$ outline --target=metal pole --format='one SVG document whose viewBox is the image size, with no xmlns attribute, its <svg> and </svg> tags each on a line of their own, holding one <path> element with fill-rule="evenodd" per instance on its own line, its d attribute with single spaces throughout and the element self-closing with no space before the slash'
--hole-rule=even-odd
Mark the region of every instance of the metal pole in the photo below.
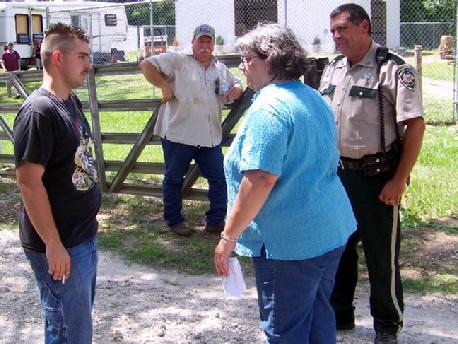
<svg viewBox="0 0 458 344">
<path fill-rule="evenodd" d="M 415 67 L 417 72 L 418 82 L 418 86 L 420 90 L 421 97 L 423 100 L 422 77 L 422 45 L 415 45 L 414 49 L 415 61 Z"/>
<path fill-rule="evenodd" d="M 33 38 L 33 31 L 32 14 L 32 10 L 29 6 L 28 11 L 28 25 L 30 29 L 29 34 L 29 38 L 31 43 L 31 47 L 32 49 L 34 45 Z M 27 66 L 29 63 L 30 62 L 27 62 Z"/>
<path fill-rule="evenodd" d="M 153 5 L 152 0 L 150 0 L 149 11 L 150 9 L 150 36 L 151 52 L 153 56 L 154 54 L 154 45 L 153 22 Z M 155 98 L 156 97 L 154 84 L 153 87 L 153 98 Z"/>
<path fill-rule="evenodd" d="M 93 21 L 92 14 L 89 14 L 89 22 L 88 33 L 90 41 L 90 46 L 91 62 L 92 60 L 94 64 L 94 50 L 93 33 L 93 26 L 92 19 Z"/>
<path fill-rule="evenodd" d="M 284 26 L 287 26 L 287 11 L 288 13 L 287 8 L 287 0 L 284 0 Z"/>
<path fill-rule="evenodd" d="M 50 13 L 49 8 L 50 7 L 46 6 L 46 23 L 45 32 L 47 32 L 49 28 L 50 24 Z"/>
<path fill-rule="evenodd" d="M 153 37 L 153 5 L 152 0 L 150 0 L 149 6 L 150 16 L 150 30 L 151 48 L 154 55 Z"/>
<path fill-rule="evenodd" d="M 96 16 L 97 16 L 98 26 L 98 33 L 99 51 L 100 55 L 102 55 L 102 19 L 102 15 L 101 13 L 97 13 Z M 111 55 L 111 49 L 110 50 L 110 57 Z M 92 13 L 91 16 L 92 18 Z M 111 47 L 111 45 L 109 46 Z"/>
<path fill-rule="evenodd" d="M 454 87 L 454 107 L 455 123 L 458 124 L 458 65 L 457 61 L 458 55 L 458 46 L 456 38 L 456 36 L 458 33 L 458 2 L 456 2 L 455 13 L 456 21 L 455 42 L 455 57 L 454 62 L 455 66 L 454 71 L 454 82 L 455 80 Z"/>
</svg>

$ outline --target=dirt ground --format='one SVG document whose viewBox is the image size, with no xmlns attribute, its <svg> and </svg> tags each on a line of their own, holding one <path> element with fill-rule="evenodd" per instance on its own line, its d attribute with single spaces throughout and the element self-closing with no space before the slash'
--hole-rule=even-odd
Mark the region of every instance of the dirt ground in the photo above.
<svg viewBox="0 0 458 344">
<path fill-rule="evenodd" d="M 97 294 L 94 309 L 94 343 L 156 343 L 160 344 L 185 343 L 213 344 L 224 343 L 264 343 L 264 337 L 259 327 L 256 293 L 253 279 L 247 279 L 248 289 L 241 298 L 233 298 L 224 296 L 219 278 L 212 276 L 189 276 L 168 271 L 161 271 L 142 265 L 130 264 L 104 250 L 100 254 Z M 0 230 L 0 343 L 42 343 L 43 339 L 39 305 L 32 275 L 22 252 L 16 233 L 6 230 Z M 458 343 L 458 296 L 428 295 L 424 296 L 406 294 L 405 327 L 400 336 L 402 343 Z M 357 329 L 338 335 L 338 343 L 371 343 L 373 339 L 372 322 L 368 308 L 368 286 L 363 283 L 357 291 Z"/>
</svg>

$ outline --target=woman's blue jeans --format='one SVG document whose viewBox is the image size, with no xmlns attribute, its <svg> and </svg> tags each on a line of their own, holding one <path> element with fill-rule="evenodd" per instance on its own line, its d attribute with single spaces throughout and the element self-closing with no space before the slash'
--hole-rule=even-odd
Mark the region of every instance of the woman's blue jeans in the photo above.
<svg viewBox="0 0 458 344">
<path fill-rule="evenodd" d="M 336 342 L 336 329 L 334 312 L 329 300 L 333 288 L 335 275 L 344 247 L 340 247 L 322 255 L 311 259 L 297 260 L 282 260 L 266 259 L 264 248 L 261 257 L 254 257 L 253 259 L 256 275 L 256 281 L 260 314 L 263 329 L 267 338 L 267 343 L 274 344 L 327 344 Z"/>
<path fill-rule="evenodd" d="M 71 274 L 64 284 L 60 281 L 55 281 L 48 272 L 48 264 L 45 253 L 38 253 L 24 248 L 26 256 L 29 261 L 35 276 L 40 296 L 45 324 L 45 344 L 52 344 L 63 343 L 86 344 L 92 343 L 92 308 L 95 296 L 97 257 L 97 244 L 95 239 L 67 249 L 71 259 Z"/>
</svg>

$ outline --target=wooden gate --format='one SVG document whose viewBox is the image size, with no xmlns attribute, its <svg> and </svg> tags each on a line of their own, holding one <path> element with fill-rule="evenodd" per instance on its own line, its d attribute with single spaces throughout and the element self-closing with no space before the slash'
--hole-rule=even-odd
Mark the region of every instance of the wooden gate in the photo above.
<svg viewBox="0 0 458 344">
<path fill-rule="evenodd" d="M 90 112 L 91 116 L 96 162 L 102 189 L 105 192 L 137 194 L 162 197 L 162 186 L 152 184 L 127 183 L 126 179 L 130 173 L 153 174 L 162 174 L 164 167 L 162 163 L 150 163 L 137 161 L 146 145 L 160 145 L 160 137 L 153 135 L 153 129 L 162 99 L 98 100 L 97 94 L 96 76 L 133 74 L 140 73 L 137 63 L 121 63 L 110 65 L 96 65 L 89 74 L 87 79 L 88 101 L 83 102 L 83 109 L 85 113 Z M 112 112 L 135 111 L 151 111 L 152 114 L 141 133 L 113 133 L 103 132 L 100 123 L 100 112 Z M 242 97 L 229 106 L 229 113 L 222 123 L 222 146 L 229 146 L 235 135 L 230 133 L 250 105 L 254 92 L 248 87 L 244 92 Z M 41 71 L 24 71 L 0 74 L 0 82 L 10 81 L 24 99 L 28 96 L 29 92 L 23 84 L 27 81 L 40 81 L 42 77 Z M 206 197 L 207 190 L 193 186 L 200 175 L 197 165 L 192 165 L 185 177 L 182 196 L 186 199 L 202 199 Z M 320 75 L 328 59 L 309 59 L 307 72 L 304 76 L 304 81 L 313 87 L 317 89 Z M 124 161 L 105 160 L 103 147 L 104 143 L 133 145 Z M 2 103 L 0 107 L 0 140 L 13 140 L 13 133 L 1 115 L 1 113 L 17 113 L 20 104 Z M 234 67 L 240 65 L 240 55 L 224 55 L 217 58 L 229 67 Z M 14 156 L 10 154 L 0 154 L 0 164 L 14 164 Z M 0 175 L 14 176 L 13 168 L 0 170 Z M 107 171 L 115 172 L 115 176 L 109 181 L 107 177 Z"/>
</svg>

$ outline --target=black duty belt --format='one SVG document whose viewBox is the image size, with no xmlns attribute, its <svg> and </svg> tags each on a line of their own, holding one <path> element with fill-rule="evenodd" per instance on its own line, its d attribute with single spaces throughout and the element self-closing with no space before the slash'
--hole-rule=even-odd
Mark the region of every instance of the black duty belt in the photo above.
<svg viewBox="0 0 458 344">
<path fill-rule="evenodd" d="M 353 159 L 344 157 L 340 157 L 339 165 L 342 169 L 355 170 L 364 170 L 364 159 Z"/>
<path fill-rule="evenodd" d="M 399 154 L 398 156 L 394 150 L 389 152 L 381 152 L 369 155 L 365 155 L 362 159 L 354 159 L 343 157 L 340 158 L 340 163 L 339 165 L 342 170 L 348 169 L 346 170 L 361 171 L 366 176 L 376 176 L 381 174 L 390 173 L 394 173 L 397 167 L 399 160 Z"/>
</svg>

